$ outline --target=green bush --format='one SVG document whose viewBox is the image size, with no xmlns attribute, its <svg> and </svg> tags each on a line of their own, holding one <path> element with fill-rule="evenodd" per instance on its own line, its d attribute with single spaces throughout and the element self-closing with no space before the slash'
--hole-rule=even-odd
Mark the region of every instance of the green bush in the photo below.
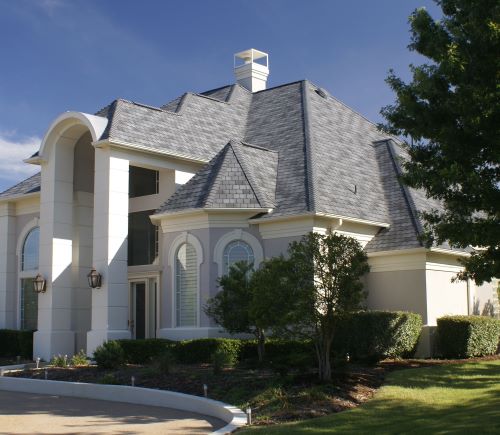
<svg viewBox="0 0 500 435">
<path fill-rule="evenodd" d="M 99 368 L 108 369 L 115 369 L 125 364 L 126 360 L 125 357 L 125 353 L 121 345 L 118 341 L 109 341 L 104 343 L 100 346 L 94 351 L 94 358 Z"/>
<path fill-rule="evenodd" d="M 89 362 L 86 354 L 84 350 L 82 348 L 78 353 L 73 356 L 71 360 L 71 365 L 76 367 L 81 366 L 85 366 L 89 365 Z"/>
<path fill-rule="evenodd" d="M 59 367 L 63 368 L 68 367 L 68 359 L 67 355 L 63 355 L 59 354 L 58 355 L 54 355 L 51 361 L 50 362 L 51 365 L 55 367 Z"/>
<path fill-rule="evenodd" d="M 445 358 L 469 358 L 496 354 L 500 338 L 500 320 L 481 316 L 445 316 L 437 320 L 437 339 L 438 353 Z"/>
<path fill-rule="evenodd" d="M 175 344 L 174 348 L 175 355 L 178 362 L 187 364 L 198 363 L 210 363 L 213 354 L 219 350 L 223 350 L 229 354 L 236 360 L 239 358 L 242 341 L 243 340 L 222 338 L 207 338 L 203 339 L 197 339 L 180 341 Z"/>
<path fill-rule="evenodd" d="M 170 340 L 158 338 L 153 338 L 151 339 L 127 339 L 117 340 L 120 344 L 125 354 L 126 362 L 132 364 L 143 364 L 151 361 L 158 357 L 166 351 L 174 346 L 176 342 Z"/>
<path fill-rule="evenodd" d="M 226 348 L 220 347 L 213 353 L 211 358 L 213 367 L 214 374 L 221 374 L 223 367 L 232 367 L 236 362 L 237 356 L 234 352 L 230 351 Z"/>
<path fill-rule="evenodd" d="M 26 331 L 6 329 L 0 329 L 0 357 L 13 357 L 20 356 L 31 360 L 33 356 L 33 335 L 34 331 Z"/>
<path fill-rule="evenodd" d="M 374 362 L 386 358 L 411 357 L 414 353 L 421 332 L 422 324 L 421 316 L 414 313 L 394 311 L 365 311 L 348 314 L 338 319 L 334 342 L 332 347 L 334 357 L 345 356 L 349 355 L 351 360 L 357 360 Z"/>
<path fill-rule="evenodd" d="M 156 363 L 158 370 L 161 374 L 170 374 L 176 362 L 176 358 L 171 347 L 156 357 Z"/>
</svg>

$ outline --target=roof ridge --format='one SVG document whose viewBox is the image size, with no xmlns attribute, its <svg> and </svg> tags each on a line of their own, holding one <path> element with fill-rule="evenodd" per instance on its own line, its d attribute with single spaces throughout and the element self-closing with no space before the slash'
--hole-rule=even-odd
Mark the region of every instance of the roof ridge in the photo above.
<svg viewBox="0 0 500 435">
<path fill-rule="evenodd" d="M 314 172 L 315 168 L 313 167 L 314 159 L 313 161 L 312 145 L 309 116 L 310 116 L 310 112 L 308 98 L 309 98 L 308 91 L 307 80 L 303 80 L 301 83 L 302 103 L 303 130 L 304 138 L 304 161 L 306 172 L 306 191 L 308 196 L 307 203 L 309 211 L 314 211 L 316 204 L 316 196 L 314 180 Z"/>
<path fill-rule="evenodd" d="M 238 149 L 238 146 L 234 146 L 242 142 L 232 141 L 231 140 L 230 144 L 239 165 L 242 170 L 245 177 L 258 201 L 260 206 L 264 207 L 269 200 L 266 194 L 262 191 L 258 182 L 254 178 L 249 167 L 246 164 L 245 160 Z"/>
<path fill-rule="evenodd" d="M 419 237 L 423 234 L 423 230 L 419 219 L 417 213 L 417 209 L 408 187 L 403 183 L 399 179 L 403 172 L 399 163 L 397 159 L 397 156 L 393 148 L 392 139 L 387 139 L 386 144 L 389 155 L 392 161 L 394 169 L 396 173 L 398 179 L 398 183 L 403 194 L 404 199 L 409 211 L 410 215 L 417 237 L 418 242 L 422 245 Z"/>
<path fill-rule="evenodd" d="M 220 185 L 220 181 L 218 176 L 222 167 L 225 157 L 230 146 L 230 143 L 227 143 L 222 149 L 214 158 L 214 165 L 207 181 L 208 187 L 206 193 L 203 197 L 202 202 L 204 206 L 208 206 L 213 200 L 211 199 L 212 195 Z"/>
</svg>

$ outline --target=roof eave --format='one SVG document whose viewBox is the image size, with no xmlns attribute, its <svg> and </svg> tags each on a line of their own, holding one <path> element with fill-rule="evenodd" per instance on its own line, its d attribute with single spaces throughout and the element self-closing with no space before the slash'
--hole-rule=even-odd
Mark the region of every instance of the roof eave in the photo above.
<svg viewBox="0 0 500 435">
<path fill-rule="evenodd" d="M 256 214 L 265 212 L 266 213 L 270 213 L 273 209 L 265 208 L 209 208 L 205 207 L 203 208 L 182 210 L 178 211 L 166 212 L 151 215 L 150 218 L 153 221 L 159 222 L 163 219 L 168 218 L 206 213 L 207 214 L 215 212 L 222 213 L 254 213 Z"/>
<path fill-rule="evenodd" d="M 36 191 L 38 192 L 32 192 L 30 193 L 13 195 L 5 196 L 0 197 L 0 202 L 9 202 L 36 197 L 40 196 L 40 191 Z"/>
<path fill-rule="evenodd" d="M 164 150 L 160 150 L 156 148 L 148 147 L 147 146 L 134 144 L 119 140 L 109 138 L 111 139 L 105 139 L 93 142 L 92 145 L 97 148 L 101 148 L 107 146 L 112 146 L 121 148 L 126 149 L 138 151 L 144 151 L 153 154 L 160 155 L 166 157 L 171 157 L 176 159 L 194 163 L 200 163 L 204 164 L 209 162 L 209 159 L 198 158 L 191 156 L 179 153 L 175 153 L 170 151 Z"/>
</svg>

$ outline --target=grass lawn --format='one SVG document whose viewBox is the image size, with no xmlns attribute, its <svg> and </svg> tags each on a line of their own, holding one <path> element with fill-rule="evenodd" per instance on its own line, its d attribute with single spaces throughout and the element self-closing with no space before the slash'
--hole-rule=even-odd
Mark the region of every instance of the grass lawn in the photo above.
<svg viewBox="0 0 500 435">
<path fill-rule="evenodd" d="M 320 418 L 268 427 L 255 427 L 237 432 L 243 434 L 369 434 L 467 434 L 500 433 L 500 360 L 473 363 L 444 365 L 415 369 L 398 370 L 388 375 L 387 381 L 372 400 L 354 409 Z"/>
</svg>

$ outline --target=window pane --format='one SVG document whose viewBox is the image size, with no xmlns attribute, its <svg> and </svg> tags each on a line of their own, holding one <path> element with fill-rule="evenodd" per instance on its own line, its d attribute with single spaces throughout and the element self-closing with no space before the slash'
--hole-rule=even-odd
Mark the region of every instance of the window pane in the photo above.
<svg viewBox="0 0 500 435">
<path fill-rule="evenodd" d="M 178 250 L 176 258 L 176 327 L 197 327 L 197 302 L 198 292 L 197 267 L 198 269 L 196 252 L 193 246 L 188 243 L 184 243 Z"/>
<path fill-rule="evenodd" d="M 158 171 L 153 170 L 134 166 L 129 166 L 129 195 L 131 198 L 155 194 L 158 193 L 158 187 L 159 175 Z"/>
<path fill-rule="evenodd" d="M 35 293 L 33 285 L 33 278 L 21 279 L 20 317 L 21 319 L 21 329 L 26 330 L 37 330 L 38 297 L 37 293 Z"/>
<path fill-rule="evenodd" d="M 238 240 L 232 242 L 227 245 L 224 251 L 224 275 L 228 274 L 230 268 L 234 263 L 244 261 L 250 264 L 254 262 L 254 256 L 252 248 L 245 242 Z"/>
<path fill-rule="evenodd" d="M 21 267 L 23 271 L 28 270 L 34 270 L 38 269 L 39 255 L 39 228 L 37 227 L 31 230 L 26 237 L 23 245 L 22 254 L 22 263 Z"/>
<path fill-rule="evenodd" d="M 149 216 L 154 213 L 154 210 L 129 213 L 128 244 L 128 265 L 143 265 L 152 264 L 158 254 L 158 227 L 152 224 Z"/>
</svg>

